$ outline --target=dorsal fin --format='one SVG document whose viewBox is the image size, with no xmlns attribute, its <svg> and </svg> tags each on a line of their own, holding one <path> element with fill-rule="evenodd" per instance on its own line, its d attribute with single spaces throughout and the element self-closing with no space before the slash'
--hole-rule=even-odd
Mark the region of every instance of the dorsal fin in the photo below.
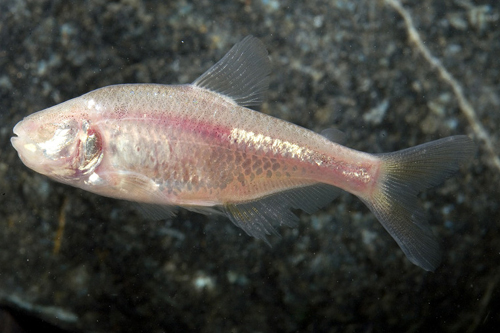
<svg viewBox="0 0 500 333">
<path fill-rule="evenodd" d="M 271 65 L 266 48 L 260 40 L 250 35 L 245 38 L 233 46 L 229 52 L 219 61 L 192 83 L 194 85 L 219 93 L 228 97 L 235 101 L 238 105 L 245 106 L 259 106 L 262 102 L 269 83 L 268 75 L 270 74 Z"/>
</svg>

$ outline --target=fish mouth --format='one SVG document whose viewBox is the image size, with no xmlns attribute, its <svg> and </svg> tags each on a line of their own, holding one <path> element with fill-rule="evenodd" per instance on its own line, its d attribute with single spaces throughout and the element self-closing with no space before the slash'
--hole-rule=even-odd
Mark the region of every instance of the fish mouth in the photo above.
<svg viewBox="0 0 500 333">
<path fill-rule="evenodd" d="M 16 151 L 20 152 L 21 146 L 20 127 L 21 122 L 18 122 L 13 129 L 14 136 L 10 138 L 11 143 L 16 150 Z"/>
<path fill-rule="evenodd" d="M 24 124 L 24 120 L 21 120 L 14 126 L 13 131 L 14 135 L 21 136 L 22 133 L 23 135 L 24 130 L 21 128 Z"/>
<path fill-rule="evenodd" d="M 36 127 L 33 126 L 30 120 L 24 119 L 14 126 L 13 131 L 14 135 L 10 139 L 12 145 L 16 151 L 23 164 L 37 172 L 42 174 L 46 174 L 50 173 L 50 169 L 44 156 L 42 151 L 36 141 Z"/>
<path fill-rule="evenodd" d="M 23 121 L 21 121 L 17 123 L 13 129 L 14 136 L 10 138 L 12 146 L 20 153 L 24 150 L 26 145 L 25 142 L 27 137 L 26 132 L 22 127 L 23 123 Z"/>
<path fill-rule="evenodd" d="M 12 145 L 17 152 L 24 164 L 30 164 L 36 161 L 40 161 L 39 150 L 37 146 L 33 141 L 31 136 L 29 125 L 25 120 L 23 120 L 16 124 L 13 130 L 14 136 L 10 140 Z"/>
<path fill-rule="evenodd" d="M 13 136 L 13 138 L 12 136 L 10 140 L 11 142 L 11 143 L 16 150 L 17 151 L 19 151 L 19 144 L 18 140 L 19 142 L 19 137 L 15 136 Z"/>
</svg>

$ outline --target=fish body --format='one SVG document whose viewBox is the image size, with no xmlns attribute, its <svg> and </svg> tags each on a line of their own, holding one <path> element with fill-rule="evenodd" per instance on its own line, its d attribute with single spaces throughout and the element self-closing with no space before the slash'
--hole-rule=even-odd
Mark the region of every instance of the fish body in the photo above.
<svg viewBox="0 0 500 333">
<path fill-rule="evenodd" d="M 352 193 L 365 202 L 395 239 L 412 262 L 428 270 L 436 269 L 440 259 L 439 247 L 426 222 L 422 211 L 416 204 L 416 194 L 427 187 L 435 185 L 457 170 L 461 162 L 470 157 L 474 150 L 473 142 L 465 136 L 450 137 L 395 153 L 374 155 L 354 150 L 341 145 L 339 132 L 330 129 L 322 135 L 290 123 L 247 108 L 260 103 L 267 86 L 270 65 L 266 49 L 258 39 L 249 36 L 233 47 L 227 55 L 191 85 L 129 84 L 104 87 L 29 116 L 15 126 L 12 143 L 25 165 L 57 181 L 81 188 L 100 195 L 162 207 L 183 207 L 197 212 L 223 214 L 249 234 L 261 239 L 274 232 L 271 222 L 294 226 L 299 219 L 289 210 L 296 207 L 310 213 L 329 203 L 342 190 Z"/>
</svg>

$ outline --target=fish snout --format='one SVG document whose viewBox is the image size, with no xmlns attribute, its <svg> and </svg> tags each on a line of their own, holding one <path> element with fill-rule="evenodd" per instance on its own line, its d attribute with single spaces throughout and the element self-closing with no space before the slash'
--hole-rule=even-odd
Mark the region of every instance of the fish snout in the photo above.
<svg viewBox="0 0 500 333">
<path fill-rule="evenodd" d="M 13 132 L 15 136 L 11 137 L 11 142 L 13 146 L 20 155 L 26 150 L 31 151 L 36 150 L 36 146 L 32 143 L 29 134 L 29 129 L 27 125 L 29 122 L 26 117 L 23 120 L 17 123 L 13 129 Z"/>
<path fill-rule="evenodd" d="M 59 169 L 65 169 L 71 167 L 72 157 L 77 150 L 75 150 L 76 146 L 78 130 L 75 124 L 70 122 L 64 123 L 45 122 L 37 116 L 33 115 L 25 118 L 16 125 L 13 130 L 14 136 L 10 139 L 13 146 L 17 151 L 20 158 L 25 165 L 38 172 L 49 176 Z"/>
</svg>

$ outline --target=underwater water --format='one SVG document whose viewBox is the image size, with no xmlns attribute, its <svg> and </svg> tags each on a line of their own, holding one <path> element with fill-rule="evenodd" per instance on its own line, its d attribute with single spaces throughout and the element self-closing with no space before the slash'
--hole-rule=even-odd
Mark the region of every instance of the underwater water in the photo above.
<svg viewBox="0 0 500 333">
<path fill-rule="evenodd" d="M 266 1 L 175 1 L 89 1 L 76 3 L 63 1 L 7 1 L 0 3 L 0 246 L 0 327 L 19 327 L 26 331 L 43 325 L 63 331 L 151 331 L 314 332 L 408 330 L 473 331 L 499 325 L 499 199 L 498 126 L 500 120 L 499 41 L 500 5 L 494 1 L 477 3 L 446 1 L 419 5 L 389 1 Z M 106 198 L 51 181 L 24 166 L 10 142 L 14 125 L 30 114 L 104 86 L 127 83 L 189 84 L 219 59 L 235 44 L 250 33 L 260 39 L 268 50 L 272 65 L 269 90 L 259 111 L 318 132 L 333 127 L 347 133 L 346 146 L 370 153 L 391 152 L 452 135 L 466 134 L 478 144 L 478 154 L 447 182 L 418 196 L 444 254 L 441 266 L 433 273 L 413 265 L 361 201 L 347 193 L 312 215 L 296 210 L 300 222 L 297 228 L 276 227 L 281 237 L 269 236 L 270 246 L 247 235 L 225 218 L 202 215 L 180 209 L 175 217 L 160 222 L 149 219 L 127 202 Z"/>
</svg>

